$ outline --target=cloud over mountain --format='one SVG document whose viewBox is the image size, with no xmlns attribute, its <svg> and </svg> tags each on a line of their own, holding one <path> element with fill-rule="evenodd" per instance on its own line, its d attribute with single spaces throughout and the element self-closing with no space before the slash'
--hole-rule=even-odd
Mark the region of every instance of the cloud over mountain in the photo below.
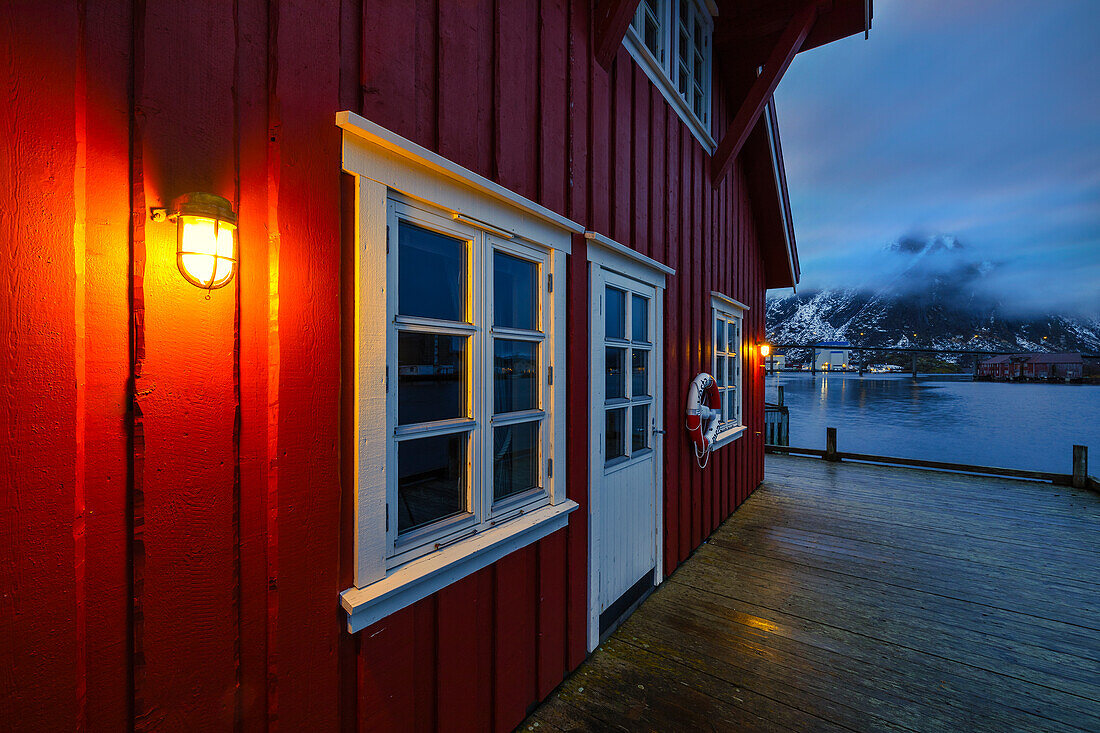
<svg viewBox="0 0 1100 733">
<path fill-rule="evenodd" d="M 1100 351 L 1100 322 L 1086 317 L 1037 307 L 1036 303 L 1012 296 L 1011 267 L 986 257 L 949 235 L 911 235 L 900 238 L 869 257 L 858 284 L 846 287 L 809 290 L 793 295 L 769 297 L 767 315 L 769 337 L 778 343 L 806 343 L 816 340 L 843 340 L 877 346 L 931 346 L 951 348 Z"/>
</svg>

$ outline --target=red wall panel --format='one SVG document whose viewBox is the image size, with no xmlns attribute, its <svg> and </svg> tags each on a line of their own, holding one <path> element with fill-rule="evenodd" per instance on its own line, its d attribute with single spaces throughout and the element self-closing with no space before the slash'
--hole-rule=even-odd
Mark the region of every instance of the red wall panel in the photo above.
<svg viewBox="0 0 1100 733">
<path fill-rule="evenodd" d="M 588 306 L 586 241 L 576 235 L 568 264 L 568 494 L 582 506 L 563 530 L 350 637 L 337 602 L 352 548 L 341 490 L 341 238 L 340 139 L 333 113 L 346 107 L 676 269 L 665 293 L 665 573 L 671 573 L 762 479 L 762 377 L 755 354 L 745 361 L 744 401 L 749 432 L 699 470 L 681 424 L 687 382 L 710 363 L 710 289 L 750 304 L 744 338 L 753 344 L 763 331 L 763 272 L 745 177 L 738 165 L 716 190 L 710 183 L 709 157 L 623 48 L 606 71 L 591 59 L 591 3 L 581 0 L 533 2 L 332 0 L 304 5 L 278 0 L 244 0 L 210 9 L 176 2 L 111 2 L 39 11 L 30 3 L 5 10 L 21 35 L 4 40 L 19 59 L 5 71 L 12 102 L 0 108 L 0 185 L 7 307 L 0 311 L 5 376 L 0 413 L 9 442 L 1 456 L 3 537 L 0 717 L 30 728 L 208 727 L 346 729 L 511 728 L 585 656 L 587 613 Z M 241 269 L 232 286 L 205 297 L 175 272 L 173 226 L 149 221 L 148 210 L 190 190 L 212 191 L 232 200 L 240 215 Z M 713 113 L 719 130 L 730 114 L 720 99 Z"/>
<path fill-rule="evenodd" d="M 77 112 L 80 18 L 74 2 L 55 7 L 28 3 L 0 9 L 0 48 L 4 49 L 0 111 L 0 241 L 5 249 L 0 260 L 0 288 L 6 301 L 0 312 L 0 434 L 4 436 L 0 455 L 0 721 L 22 720 L 28 728 L 49 729 L 54 721 L 82 721 L 85 715 L 85 618 L 84 430 L 86 419 L 84 331 L 87 307 L 76 281 L 86 267 L 84 228 L 76 209 L 84 194 L 81 183 L 87 150 L 82 114 Z M 47 144 L 24 137 L 32 129 Z"/>
</svg>

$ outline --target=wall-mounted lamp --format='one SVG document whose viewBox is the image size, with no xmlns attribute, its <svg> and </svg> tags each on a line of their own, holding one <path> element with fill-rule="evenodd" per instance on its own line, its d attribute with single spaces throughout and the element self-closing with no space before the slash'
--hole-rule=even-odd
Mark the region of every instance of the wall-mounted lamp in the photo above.
<svg viewBox="0 0 1100 733">
<path fill-rule="evenodd" d="M 169 209 L 156 209 L 152 211 L 154 221 L 175 220 L 177 228 L 177 265 L 184 278 L 193 285 L 208 290 L 217 289 L 229 283 L 234 276 L 238 259 L 237 236 L 237 216 L 228 200 L 215 194 L 192 192 L 175 199 Z"/>
<path fill-rule="evenodd" d="M 771 352 L 771 345 L 767 343 L 762 343 L 759 347 L 761 357 L 765 358 L 769 356 Z"/>
</svg>

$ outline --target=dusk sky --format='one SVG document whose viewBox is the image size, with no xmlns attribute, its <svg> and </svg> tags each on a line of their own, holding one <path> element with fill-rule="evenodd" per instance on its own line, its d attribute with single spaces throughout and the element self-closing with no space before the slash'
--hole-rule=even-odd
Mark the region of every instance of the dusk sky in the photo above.
<svg viewBox="0 0 1100 733">
<path fill-rule="evenodd" d="M 861 35 L 798 55 L 775 93 L 803 276 L 799 289 L 869 284 L 895 266 L 885 248 L 903 236 L 955 235 L 974 259 L 993 263 L 992 284 L 1027 308 L 1042 311 L 1069 310 L 1100 319 L 1100 0 L 985 0 L 875 0 L 875 18 L 868 42 Z"/>
</svg>

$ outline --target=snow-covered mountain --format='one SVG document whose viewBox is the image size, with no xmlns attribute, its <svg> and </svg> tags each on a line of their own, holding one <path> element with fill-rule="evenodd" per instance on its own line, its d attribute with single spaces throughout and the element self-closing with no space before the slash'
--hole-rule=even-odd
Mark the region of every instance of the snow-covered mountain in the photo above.
<svg viewBox="0 0 1100 733">
<path fill-rule="evenodd" d="M 768 297 L 766 317 L 768 336 L 773 343 L 783 344 L 838 340 L 870 346 L 909 346 L 987 350 L 1030 350 L 1100 352 L 1100 321 L 1064 314 L 1035 315 L 1015 312 L 988 285 L 997 264 L 973 259 L 964 246 L 952 237 L 939 236 L 925 239 L 902 238 L 887 249 L 899 267 L 878 282 L 856 287 L 828 289 Z"/>
</svg>

